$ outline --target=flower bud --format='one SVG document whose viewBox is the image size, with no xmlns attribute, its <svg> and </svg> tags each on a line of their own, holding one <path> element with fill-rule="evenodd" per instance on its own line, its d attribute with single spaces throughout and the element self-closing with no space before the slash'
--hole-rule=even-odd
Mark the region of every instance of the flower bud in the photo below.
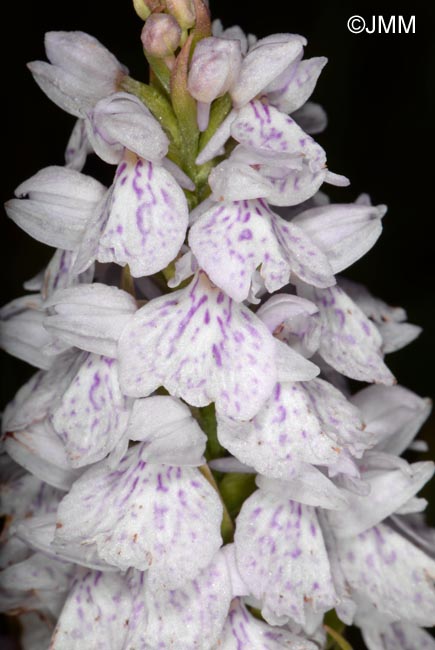
<svg viewBox="0 0 435 650">
<path fill-rule="evenodd" d="M 135 10 L 137 14 L 141 19 L 145 21 L 149 16 L 151 12 L 150 11 L 147 5 L 145 4 L 144 0 L 133 0 L 133 5 Z"/>
<path fill-rule="evenodd" d="M 133 5 L 135 10 L 137 14 L 141 19 L 145 21 L 149 17 L 151 13 L 157 11 L 161 11 L 164 9 L 163 2 L 159 0 L 133 0 Z"/>
<path fill-rule="evenodd" d="M 181 27 L 173 16 L 166 14 L 153 14 L 147 20 L 142 30 L 141 39 L 146 53 L 154 57 L 163 58 L 172 55 L 179 45 L 181 37 Z"/>
<path fill-rule="evenodd" d="M 215 98 L 225 94 L 234 83 L 238 76 L 242 61 L 240 41 L 236 40 L 222 39 L 214 37 L 209 37 L 202 40 L 198 43 L 193 55 L 188 78 L 188 88 L 191 95 L 197 100 L 204 103 L 211 103 Z"/>
<path fill-rule="evenodd" d="M 195 13 L 194 5 L 192 0 L 166 0 L 167 9 L 171 15 L 175 18 L 182 29 L 188 29 L 193 27 L 196 18 Z"/>
</svg>

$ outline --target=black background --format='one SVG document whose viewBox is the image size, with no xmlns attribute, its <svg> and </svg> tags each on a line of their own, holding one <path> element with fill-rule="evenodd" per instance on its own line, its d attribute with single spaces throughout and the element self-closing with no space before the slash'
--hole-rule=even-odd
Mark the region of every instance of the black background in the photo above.
<svg viewBox="0 0 435 650">
<path fill-rule="evenodd" d="M 375 203 L 386 203 L 389 209 L 384 221 L 384 232 L 375 247 L 345 274 L 363 282 L 378 296 L 407 309 L 410 321 L 424 326 L 422 336 L 407 348 L 388 357 L 387 362 L 401 383 L 422 395 L 435 395 L 435 307 L 433 298 L 434 270 L 434 128 L 435 107 L 433 93 L 435 61 L 433 49 L 434 15 L 429 2 L 369 2 L 363 3 L 273 0 L 254 3 L 229 0 L 211 0 L 212 16 L 221 18 L 225 26 L 236 24 L 260 37 L 275 32 L 295 32 L 308 37 L 306 56 L 327 56 L 330 61 L 323 71 L 313 98 L 324 106 L 329 116 L 328 131 L 316 137 L 327 153 L 329 169 L 350 177 L 350 188 L 327 190 L 335 201 L 352 201 L 362 192 L 368 192 Z M 33 81 L 25 66 L 26 61 L 44 59 L 43 34 L 49 30 L 83 30 L 94 35 L 128 66 L 133 77 L 145 80 L 147 74 L 139 39 L 142 23 L 133 10 L 130 0 L 57 2 L 46 0 L 12 6 L 3 24 L 2 84 L 6 111 L 2 123 L 2 142 L 3 166 L 1 189 L 3 201 L 11 197 L 16 186 L 41 168 L 51 164 L 63 164 L 63 151 L 75 119 L 60 110 L 46 98 Z M 32 240 L 6 219 L 2 212 L 1 286 L 3 303 L 22 294 L 22 283 L 42 268 L 53 251 Z M 347 28 L 348 17 L 360 14 L 370 23 L 372 15 L 415 17 L 416 34 L 350 34 Z M 9 399 L 30 373 L 26 365 L 2 355 L 2 405 Z M 114 170 L 94 162 L 84 171 L 100 174 L 100 179 L 108 183 Z M 431 444 L 433 457 L 435 435 L 433 418 L 424 428 L 423 435 Z"/>
</svg>

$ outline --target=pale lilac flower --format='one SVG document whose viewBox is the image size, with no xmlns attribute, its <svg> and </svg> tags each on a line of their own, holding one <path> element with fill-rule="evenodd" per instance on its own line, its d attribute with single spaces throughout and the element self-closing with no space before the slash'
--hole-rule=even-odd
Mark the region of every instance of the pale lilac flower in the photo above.
<svg viewBox="0 0 435 650">
<path fill-rule="evenodd" d="M 291 500 L 291 492 L 285 493 L 280 486 L 281 493 L 263 489 L 258 490 L 246 500 L 238 517 L 235 538 L 237 564 L 241 575 L 253 595 L 261 604 L 261 610 L 266 621 L 273 625 L 287 623 L 290 617 L 303 626 L 308 615 L 329 610 L 336 605 L 337 600 L 321 530 L 314 508 Z"/>
<path fill-rule="evenodd" d="M 121 386 L 126 394 L 136 397 L 148 395 L 161 384 L 172 394 L 182 398 L 194 406 L 204 406 L 214 401 L 218 410 L 239 419 L 252 417 L 269 396 L 278 377 L 277 357 L 281 357 L 287 375 L 293 375 L 293 380 L 310 379 L 318 373 L 315 366 L 301 358 L 297 359 L 276 348 L 276 344 L 264 325 L 245 306 L 236 304 L 220 290 L 212 285 L 204 273 L 200 272 L 186 288 L 155 300 L 138 310 L 122 332 L 118 347 Z"/>
<path fill-rule="evenodd" d="M 168 587 L 181 586 L 186 579 L 193 579 L 208 563 L 221 545 L 220 526 L 222 507 L 218 495 L 197 468 L 152 464 L 148 463 L 146 444 L 141 444 L 131 448 L 114 471 L 104 461 L 87 470 L 76 482 L 59 506 L 54 544 L 60 551 L 81 550 L 84 560 L 95 550 L 99 558 L 108 564 L 124 570 L 130 567 L 149 571 L 155 580 Z M 78 529 L 76 521 L 82 521 Z"/>
<path fill-rule="evenodd" d="M 88 114 L 86 121 L 88 137 L 96 153 L 107 162 L 118 165 L 113 184 L 102 201 L 95 210 L 82 235 L 76 268 L 77 272 L 84 271 L 94 259 L 103 262 L 115 262 L 123 266 L 128 265 L 134 277 L 150 275 L 166 267 L 178 253 L 183 243 L 188 223 L 188 211 L 186 199 L 179 185 L 170 172 L 163 168 L 162 163 L 168 149 L 168 140 L 161 127 L 142 102 L 126 93 L 117 93 L 100 101 Z"/>
<path fill-rule="evenodd" d="M 383 361 L 382 346 L 382 337 L 377 328 L 343 290 L 337 286 L 324 289 L 319 289 L 305 285 L 300 285 L 298 289 L 299 295 L 312 301 L 318 308 L 321 331 L 319 347 L 319 352 L 325 361 L 336 370 L 348 377 L 359 380 L 390 385 L 396 382 L 394 377 Z"/>
<path fill-rule="evenodd" d="M 373 446 L 373 437 L 363 430 L 363 424 L 358 411 L 339 391 L 325 381 L 317 378 L 307 382 L 291 383 L 287 382 L 277 383 L 272 395 L 255 417 L 249 421 L 239 422 L 219 414 L 217 415 L 218 437 L 222 445 L 242 462 L 264 475 L 274 478 L 287 479 L 304 473 L 306 463 L 329 468 L 331 472 L 337 471 L 354 473 L 354 465 L 349 461 L 352 456 L 360 457 L 365 449 Z"/>
<path fill-rule="evenodd" d="M 250 198 L 263 198 L 275 205 L 293 205 L 303 202 L 315 194 L 324 182 L 336 185 L 346 185 L 350 182 L 344 177 L 329 172 L 326 166 L 326 154 L 320 146 L 296 124 L 292 118 L 260 101 L 256 100 L 249 103 L 239 111 L 230 128 L 230 134 L 240 145 L 232 154 L 230 158 L 222 162 L 210 173 L 210 182 L 215 200 L 234 200 Z"/>
<path fill-rule="evenodd" d="M 189 243 L 192 251 L 201 267 L 205 270 L 212 281 L 234 299 L 240 302 L 248 297 L 254 272 L 261 265 L 260 272 L 268 291 L 273 292 L 287 284 L 294 273 L 296 277 L 316 286 L 325 287 L 335 283 L 332 269 L 325 255 L 316 245 L 297 225 L 290 224 L 271 211 L 262 200 L 217 204 L 200 216 L 190 230 Z"/>
</svg>

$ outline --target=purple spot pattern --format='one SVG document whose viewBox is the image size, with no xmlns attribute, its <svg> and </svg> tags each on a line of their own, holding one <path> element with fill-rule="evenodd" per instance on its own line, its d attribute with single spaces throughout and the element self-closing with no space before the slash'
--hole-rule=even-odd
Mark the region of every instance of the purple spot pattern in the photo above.
<svg viewBox="0 0 435 650">
<path fill-rule="evenodd" d="M 336 467 L 340 460 L 340 456 L 349 453 L 361 455 L 364 449 L 370 445 L 371 440 L 362 431 L 362 425 L 358 411 L 339 391 L 323 380 L 314 379 L 309 382 L 285 383 L 278 383 L 273 394 L 253 419 L 249 421 L 239 422 L 219 414 L 217 416 L 219 441 L 227 450 L 242 462 L 255 468 L 257 472 L 272 478 L 290 479 L 300 472 L 303 464 L 308 463 L 315 465 Z"/>
<path fill-rule="evenodd" d="M 261 175 L 273 185 L 273 192 L 266 197 L 270 203 L 277 205 L 296 205 L 306 200 L 315 194 L 324 181 L 327 169 L 325 152 L 311 137 L 303 132 L 293 119 L 274 108 L 256 100 L 251 102 L 242 109 L 232 126 L 232 135 L 237 141 L 250 150 L 252 160 L 257 155 Z"/>
<path fill-rule="evenodd" d="M 171 175 L 164 169 L 140 158 L 135 157 L 123 162 L 115 179 L 108 209 L 108 218 L 104 226 L 99 245 L 97 259 L 102 262 L 114 262 L 123 266 L 128 264 L 134 277 L 150 275 L 166 267 L 177 255 L 185 238 L 188 222 L 188 206 L 183 192 Z"/>
<path fill-rule="evenodd" d="M 412 620 L 416 625 L 427 626 L 433 625 L 433 613 L 435 609 L 435 561 L 387 525 L 382 523 L 357 536 L 343 539 L 337 542 L 338 556 L 346 580 L 352 589 L 356 589 L 382 613 L 389 614 L 398 619 Z"/>
<path fill-rule="evenodd" d="M 272 391 L 276 378 L 274 339 L 262 322 L 244 306 L 236 304 L 210 283 L 205 273 L 199 272 L 189 286 L 170 295 L 155 299 L 136 313 L 124 330 L 119 342 L 120 378 L 123 391 L 128 395 L 138 397 L 148 395 L 162 384 L 172 395 L 182 398 L 194 406 L 205 406 L 214 400 L 218 411 L 239 419 L 246 419 L 255 415 Z"/>
<path fill-rule="evenodd" d="M 62 524 L 56 531 L 56 543 L 64 545 L 72 544 L 95 550 L 100 559 L 123 570 L 133 567 L 142 571 L 149 570 L 154 580 L 161 581 L 169 587 L 176 587 L 195 577 L 198 572 L 208 564 L 221 545 L 220 527 L 222 506 L 216 492 L 196 468 L 151 464 L 142 459 L 146 456 L 146 443 L 131 448 L 114 471 L 104 463 L 100 463 L 89 469 L 74 484 L 70 492 L 59 505 L 58 522 Z"/>
<path fill-rule="evenodd" d="M 290 617 L 302 626 L 305 622 L 306 612 L 324 612 L 333 607 L 337 600 L 332 581 L 329 563 L 322 535 L 313 536 L 309 531 L 313 525 L 320 531 L 315 509 L 263 490 L 258 490 L 246 500 L 238 517 L 235 538 L 237 564 L 242 578 L 251 592 L 262 603 L 262 613 L 266 621 L 275 622 L 277 617 Z M 312 588 L 316 580 L 318 587 Z"/>
<path fill-rule="evenodd" d="M 182 588 L 175 590 L 153 589 L 151 582 L 147 588 L 145 601 L 148 617 L 148 624 L 146 629 L 147 647 L 169 649 L 174 647 L 181 648 L 209 648 L 214 647 L 225 621 L 231 600 L 231 582 L 225 559 L 222 554 L 218 553 L 209 565 L 198 574 L 194 581 L 184 583 Z M 132 644 L 132 647 L 146 647 Z"/>
<path fill-rule="evenodd" d="M 126 430 L 131 408 L 132 400 L 123 395 L 119 386 L 118 371 L 118 364 L 116 360 L 93 354 L 88 354 L 63 395 L 58 406 L 52 410 L 51 421 L 57 433 L 63 441 L 72 466 L 79 467 L 101 460 L 114 448 Z"/>
<path fill-rule="evenodd" d="M 75 252 L 58 249 L 50 261 L 45 271 L 43 283 L 41 290 L 41 294 L 44 300 L 49 298 L 55 290 L 71 287 L 82 283 L 87 284 L 93 281 L 94 269 L 92 266 L 82 273 L 78 274 L 75 272 L 73 267 L 76 257 Z"/>
<path fill-rule="evenodd" d="M 335 369 L 342 374 L 353 379 L 374 383 L 393 384 L 395 379 L 383 361 L 381 348 L 382 344 L 382 338 L 377 328 L 364 314 L 361 310 L 340 287 L 336 286 L 324 289 L 317 289 L 306 286 L 300 293 L 318 306 L 321 322 L 321 333 L 319 351 L 323 358 Z"/>
<path fill-rule="evenodd" d="M 309 283 L 322 287 L 329 286 L 335 282 L 329 263 L 325 256 L 301 229 L 289 223 L 271 211 L 265 202 L 254 200 L 229 203 L 212 207 L 202 215 L 192 227 L 189 234 L 189 242 L 193 252 L 200 265 L 207 273 L 212 281 L 236 301 L 241 302 L 248 297 L 254 272 L 260 264 L 260 271 L 269 292 L 274 292 L 289 282 L 291 272 Z"/>
<path fill-rule="evenodd" d="M 85 647 L 100 648 L 122 648 L 126 642 L 129 629 L 129 618 L 132 610 L 133 602 L 132 595 L 127 587 L 124 576 L 111 572 L 103 573 L 78 567 L 72 587 L 59 618 L 53 638 L 51 647 L 55 650 L 71 647 L 71 643 L 75 644 L 82 642 Z M 145 624 L 145 615 L 142 622 Z"/>
</svg>

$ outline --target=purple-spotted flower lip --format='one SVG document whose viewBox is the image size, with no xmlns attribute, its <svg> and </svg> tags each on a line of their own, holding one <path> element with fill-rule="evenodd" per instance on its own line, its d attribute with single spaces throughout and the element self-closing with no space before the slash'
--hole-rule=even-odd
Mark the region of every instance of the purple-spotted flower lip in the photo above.
<svg viewBox="0 0 435 650">
<path fill-rule="evenodd" d="M 259 489 L 245 501 L 236 522 L 235 547 L 237 565 L 241 576 L 255 598 L 259 601 L 263 618 L 272 625 L 286 624 L 290 618 L 304 627 L 308 614 L 318 612 L 323 613 L 336 605 L 338 600 L 334 587 L 327 553 L 315 509 L 292 501 L 290 493 L 286 494 L 282 489 L 280 493 Z M 315 555 L 316 562 L 311 561 Z M 299 589 L 293 588 L 297 584 Z"/>
<path fill-rule="evenodd" d="M 146 460 L 146 444 L 142 443 L 129 449 L 115 470 L 103 461 L 89 468 L 77 481 L 58 508 L 54 549 L 81 552 L 85 559 L 91 552 L 109 565 L 122 570 L 132 567 L 149 572 L 156 584 L 168 588 L 181 587 L 185 580 L 192 579 L 208 564 L 222 544 L 220 529 L 222 505 L 217 493 L 197 468 L 165 465 L 150 463 Z M 79 529 L 76 524 L 78 517 L 82 523 Z"/>
<path fill-rule="evenodd" d="M 216 204 L 202 214 L 190 229 L 189 242 L 191 249 L 199 264 L 207 273 L 211 280 L 231 297 L 239 302 L 247 299 L 250 293 L 253 275 L 259 266 L 267 290 L 272 292 L 295 280 L 294 277 L 303 279 L 308 283 L 324 287 L 335 283 L 335 279 L 326 256 L 298 226 L 289 223 L 271 211 L 263 200 L 221 203 Z"/>
<path fill-rule="evenodd" d="M 254 415 L 270 394 L 280 370 L 296 380 L 314 377 L 317 371 L 315 366 L 301 357 L 296 359 L 289 353 L 278 353 L 277 343 L 259 319 L 243 305 L 235 303 L 209 280 L 204 271 L 199 271 L 188 286 L 169 295 L 158 298 L 138 310 L 123 331 L 118 346 L 121 386 L 126 394 L 136 397 L 148 395 L 161 384 L 173 395 L 180 397 L 193 406 L 204 406 L 214 401 L 218 410 L 239 419 L 248 419 Z"/>
</svg>

